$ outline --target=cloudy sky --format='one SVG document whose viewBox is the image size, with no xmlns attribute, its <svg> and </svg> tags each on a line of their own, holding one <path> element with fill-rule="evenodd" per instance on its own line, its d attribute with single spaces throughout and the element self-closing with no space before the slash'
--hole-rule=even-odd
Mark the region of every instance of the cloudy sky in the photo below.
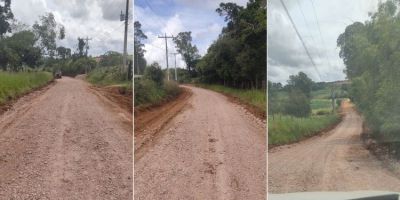
<svg viewBox="0 0 400 200">
<path fill-rule="evenodd" d="M 74 52 L 77 47 L 77 37 L 88 37 L 93 39 L 89 43 L 89 54 L 96 56 L 103 54 L 107 51 L 111 50 L 121 52 L 123 52 L 124 26 L 120 19 L 121 10 L 125 11 L 126 0 L 22 0 L 12 0 L 12 10 L 16 19 L 21 22 L 31 27 L 35 21 L 39 21 L 39 16 L 47 12 L 52 12 L 55 16 L 57 22 L 63 24 L 66 29 L 66 38 L 61 41 L 57 41 L 58 45 L 62 45 L 71 48 Z M 133 25 L 129 25 L 130 30 L 128 42 L 128 48 L 131 53 L 133 50 Z M 133 8 L 131 0 L 130 8 Z"/>
<path fill-rule="evenodd" d="M 134 11 L 134 15 L 135 21 L 139 21 L 142 25 L 142 29 L 149 39 L 144 41 L 146 50 L 145 57 L 148 63 L 157 62 L 164 68 L 166 67 L 165 50 L 165 40 L 157 37 L 164 34 L 176 36 L 179 32 L 188 31 L 192 32 L 193 43 L 197 46 L 201 55 L 204 55 L 212 42 L 216 40 L 225 23 L 222 16 L 221 18 L 215 10 L 221 2 L 234 2 L 242 6 L 246 6 L 247 0 L 225 0 L 221 1 L 215 0 L 135 0 Z M 169 52 L 176 52 L 174 43 L 169 38 L 168 43 Z M 186 67 L 179 54 L 177 57 L 177 67 Z M 174 57 L 170 54 L 169 59 L 170 67 L 174 67 Z"/>
<path fill-rule="evenodd" d="M 286 83 L 289 75 L 296 74 L 300 71 L 304 72 L 315 81 L 328 81 L 341 80 L 345 79 L 343 60 L 339 58 L 339 48 L 337 48 L 336 41 L 339 35 L 344 32 L 346 26 L 351 24 L 356 21 L 364 22 L 369 18 L 367 13 L 376 11 L 379 0 L 283 0 L 312 57 L 315 62 L 322 79 L 320 79 L 317 72 L 311 63 L 284 10 L 280 0 L 269 0 L 268 12 L 268 79 L 274 82 Z M 314 13 L 313 4 L 315 8 Z M 318 28 L 319 23 L 320 32 Z"/>
</svg>

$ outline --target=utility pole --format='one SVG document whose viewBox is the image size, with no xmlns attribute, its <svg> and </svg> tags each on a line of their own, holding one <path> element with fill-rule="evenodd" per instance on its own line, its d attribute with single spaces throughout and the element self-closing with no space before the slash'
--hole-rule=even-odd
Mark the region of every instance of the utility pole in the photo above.
<svg viewBox="0 0 400 200">
<path fill-rule="evenodd" d="M 158 36 L 158 38 L 163 38 L 165 39 L 166 51 L 166 56 L 167 72 L 167 78 L 168 82 L 170 80 L 169 73 L 168 57 L 168 52 L 167 39 L 170 38 L 175 38 L 172 36 L 167 36 L 165 32 L 165 36 Z"/>
<path fill-rule="evenodd" d="M 85 39 L 84 37 L 85 43 L 85 47 L 86 51 L 85 54 L 87 58 L 88 55 L 89 44 L 89 40 L 92 40 L 92 38 L 90 38 L 86 37 Z"/>
<path fill-rule="evenodd" d="M 334 86 L 335 88 L 334 83 L 332 83 L 331 90 L 331 99 L 332 103 L 331 101 L 332 105 L 332 113 L 336 112 L 335 111 L 335 91 Z"/>
<path fill-rule="evenodd" d="M 177 74 L 176 61 L 176 55 L 180 53 L 172 53 L 170 54 L 174 55 L 175 59 L 175 81 L 178 81 Z"/>
<path fill-rule="evenodd" d="M 128 69 L 127 62 L 127 39 L 128 27 L 129 9 L 129 0 L 126 0 L 126 11 L 124 16 L 121 10 L 121 14 L 120 19 L 122 22 L 124 17 L 125 23 L 124 40 L 124 45 L 123 62 L 123 67 L 122 72 L 127 69 Z"/>
<path fill-rule="evenodd" d="M 85 42 L 85 48 L 86 52 L 85 50 L 85 56 L 87 57 L 88 56 L 89 42 L 89 41 L 93 39 L 91 38 L 85 37 L 87 38 L 83 38 L 83 39 Z M 88 66 L 86 66 L 85 69 L 85 74 L 87 74 L 88 73 L 88 69 L 87 68 Z M 90 68 L 89 71 L 91 70 Z"/>
</svg>

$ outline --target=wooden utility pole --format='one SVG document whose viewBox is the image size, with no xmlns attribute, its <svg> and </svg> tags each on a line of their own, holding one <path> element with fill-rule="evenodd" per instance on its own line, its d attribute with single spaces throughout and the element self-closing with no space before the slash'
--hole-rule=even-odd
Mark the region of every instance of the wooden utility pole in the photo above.
<svg viewBox="0 0 400 200">
<path fill-rule="evenodd" d="M 175 61 L 175 81 L 178 81 L 177 74 L 176 61 L 176 55 L 180 53 L 172 53 L 170 54 L 174 55 Z"/>
<path fill-rule="evenodd" d="M 85 39 L 84 37 L 85 43 L 85 47 L 86 51 L 85 54 L 87 58 L 88 55 L 89 44 L 89 40 L 92 40 L 92 38 L 90 38 L 86 37 Z"/>
<path fill-rule="evenodd" d="M 158 36 L 158 38 L 163 38 L 165 39 L 166 51 L 166 56 L 167 72 L 167 79 L 169 82 L 170 78 L 169 73 L 168 56 L 168 50 L 167 39 L 170 38 L 175 38 L 172 36 L 167 36 L 165 32 L 165 36 Z"/>
<path fill-rule="evenodd" d="M 124 45 L 123 62 L 123 66 L 122 73 L 123 71 L 128 69 L 127 62 L 127 38 L 128 28 L 129 10 L 129 0 L 126 0 L 126 10 L 125 15 L 123 15 L 122 10 L 121 13 L 121 22 L 123 18 L 124 17 L 125 24 L 124 39 Z"/>
</svg>

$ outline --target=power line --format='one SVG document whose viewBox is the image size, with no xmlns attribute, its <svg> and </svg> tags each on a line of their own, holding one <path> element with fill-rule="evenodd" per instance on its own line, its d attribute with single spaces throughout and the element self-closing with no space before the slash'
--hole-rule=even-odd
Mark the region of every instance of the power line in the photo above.
<svg viewBox="0 0 400 200">
<path fill-rule="evenodd" d="M 295 31 L 301 42 L 311 62 L 317 73 L 320 80 L 322 80 L 321 76 L 318 69 L 317 68 L 314 61 L 311 56 L 298 30 L 295 25 L 295 24 L 288 11 L 286 6 L 283 1 L 284 0 L 280 0 L 281 3 L 284 8 L 285 11 L 292 25 L 295 30 Z"/>
<path fill-rule="evenodd" d="M 144 1 L 149 8 L 150 8 L 151 12 L 155 15 L 157 15 L 153 8 L 147 0 L 144 0 Z M 163 27 L 163 23 L 162 25 L 159 20 L 154 20 L 153 16 L 151 15 L 150 15 L 152 19 L 153 17 L 153 21 L 157 22 L 158 25 L 160 25 L 160 27 Z M 166 25 L 165 28 L 167 32 L 171 32 Z"/>
<path fill-rule="evenodd" d="M 314 15 L 317 25 L 319 33 L 323 46 L 327 49 L 328 49 L 323 38 L 319 23 L 319 22 L 316 11 L 313 0 L 310 0 L 313 8 Z M 328 57 L 327 60 L 327 61 L 330 67 L 332 67 L 332 65 Z M 336 68 L 338 68 L 338 69 L 340 68 L 336 65 L 335 64 Z"/>
</svg>

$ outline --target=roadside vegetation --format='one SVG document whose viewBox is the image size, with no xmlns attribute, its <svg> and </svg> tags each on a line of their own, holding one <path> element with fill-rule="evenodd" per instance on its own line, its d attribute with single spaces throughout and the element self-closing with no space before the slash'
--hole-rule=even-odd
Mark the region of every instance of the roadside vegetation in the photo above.
<svg viewBox="0 0 400 200">
<path fill-rule="evenodd" d="M 132 61 L 129 69 L 117 75 L 113 74 L 109 75 L 107 73 L 116 69 L 115 65 L 121 67 L 122 55 L 116 52 L 108 52 L 96 59 L 88 55 L 89 48 L 84 39 L 79 37 L 77 40 L 77 49 L 72 49 L 59 45 L 60 41 L 64 40 L 67 33 L 66 28 L 60 23 L 56 21 L 54 14 L 50 12 L 39 16 L 39 20 L 34 23 L 31 27 L 22 23 L 15 19 L 11 7 L 11 1 L 7 0 L 0 6 L 0 99 L 0 103 L 6 101 L 26 92 L 41 86 L 53 79 L 53 73 L 60 72 L 65 76 L 75 77 L 77 75 L 90 73 L 90 80 L 95 84 L 105 85 L 110 84 L 120 84 L 125 83 L 123 87 L 132 88 L 132 84 L 126 84 L 132 77 Z"/>
<path fill-rule="evenodd" d="M 52 73 L 46 72 L 23 72 L 19 73 L 1 72 L 0 70 L 0 104 L 4 103 L 7 101 L 14 99 L 19 96 L 33 89 L 41 87 L 45 85 L 53 79 Z"/>
<path fill-rule="evenodd" d="M 393 155 L 398 159 L 400 158 L 400 78 L 400 50 L 398 47 L 400 40 L 398 34 L 400 27 L 399 1 L 393 0 L 389 0 L 384 2 L 379 3 L 377 12 L 370 14 L 370 19 L 364 22 L 356 22 L 346 27 L 345 31 L 338 37 L 337 44 L 340 49 L 340 56 L 343 60 L 346 67 L 345 72 L 347 76 L 352 82 L 350 89 L 350 97 L 364 117 L 369 130 L 378 143 L 383 144 L 389 147 L 389 153 Z"/>
<path fill-rule="evenodd" d="M 276 83 L 268 82 L 269 92 L 268 110 L 269 108 L 268 128 L 269 144 L 274 145 L 278 145 L 292 143 L 319 133 L 323 130 L 339 122 L 341 116 L 336 112 L 340 106 L 341 100 L 347 97 L 347 84 L 338 82 L 326 83 L 324 82 L 316 83 L 309 79 L 305 73 L 300 72 L 299 74 L 290 76 L 287 85 L 284 86 L 280 83 Z M 335 95 L 334 104 L 335 108 L 333 108 L 331 95 Z"/>
<path fill-rule="evenodd" d="M 157 63 L 153 63 L 153 64 L 147 67 L 146 68 L 144 75 L 142 78 L 135 79 L 134 91 L 135 103 L 135 107 L 145 107 L 154 105 L 158 105 L 169 100 L 174 98 L 179 95 L 183 91 L 179 87 L 177 83 L 173 81 L 169 81 L 165 80 L 165 76 L 163 71 Z"/>
<path fill-rule="evenodd" d="M 222 85 L 214 84 L 196 84 L 196 87 L 197 86 L 208 89 L 228 95 L 236 98 L 243 102 L 247 103 L 255 107 L 265 113 L 266 111 L 266 91 L 261 89 L 242 89 L 227 87 Z"/>
<path fill-rule="evenodd" d="M 177 51 L 181 56 L 186 65 L 186 69 L 177 68 L 178 79 L 177 83 L 190 83 L 236 97 L 240 100 L 251 105 L 265 113 L 266 93 L 266 70 L 265 66 L 266 54 L 266 0 L 250 0 L 245 7 L 229 2 L 220 4 L 216 11 L 225 20 L 226 24 L 219 36 L 211 45 L 204 56 L 200 55 L 197 46 L 193 44 L 191 31 L 186 31 L 178 33 L 173 39 Z M 144 57 L 145 50 L 142 41 L 148 38 L 142 31 L 140 22 L 135 21 L 135 49 L 134 53 L 136 66 L 134 70 L 136 75 L 143 75 L 143 77 L 135 79 L 135 105 L 140 105 L 144 103 L 158 103 L 176 94 L 176 83 L 172 81 L 160 85 L 152 79 L 145 76 L 149 66 Z M 171 69 L 171 78 L 174 79 L 174 69 Z M 138 92 L 140 89 L 142 93 Z"/>
</svg>

